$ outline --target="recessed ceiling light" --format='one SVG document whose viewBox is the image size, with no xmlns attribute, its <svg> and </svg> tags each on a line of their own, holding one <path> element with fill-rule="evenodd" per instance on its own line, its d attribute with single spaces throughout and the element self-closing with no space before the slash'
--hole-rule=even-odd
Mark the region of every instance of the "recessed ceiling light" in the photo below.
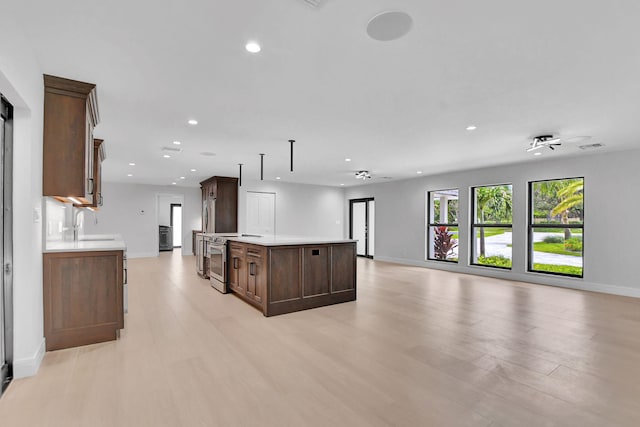
<svg viewBox="0 0 640 427">
<path fill-rule="evenodd" d="M 421 171 L 417 171 L 417 174 L 421 174 L 424 172 Z"/>
<path fill-rule="evenodd" d="M 346 163 L 347 162 L 351 162 L 351 158 L 345 158 Z"/>
<path fill-rule="evenodd" d="M 134 166 L 137 164 L 133 162 L 131 162 L 130 161 L 129 166 Z"/>
<path fill-rule="evenodd" d="M 540 152 L 535 152 L 534 154 L 535 156 L 539 156 L 543 154 Z"/>
<path fill-rule="evenodd" d="M 172 182 L 172 185 L 177 185 L 177 183 L 176 182 Z"/>
<path fill-rule="evenodd" d="M 472 131 L 477 129 L 477 126 L 473 125 L 471 125 L 465 128 L 467 129 L 465 130 Z"/>
<path fill-rule="evenodd" d="M 196 169 L 190 169 L 191 172 L 196 172 Z"/>
<path fill-rule="evenodd" d="M 198 123 L 198 121 L 194 119 L 190 119 L 189 121 L 188 119 L 188 124 L 191 125 L 197 125 Z"/>
<path fill-rule="evenodd" d="M 181 143 L 180 141 L 173 141 L 173 144 L 178 145 L 182 144 Z"/>
<path fill-rule="evenodd" d="M 341 182 L 340 186 L 344 186 L 346 184 L 342 183 Z"/>
<path fill-rule="evenodd" d="M 282 178 L 278 176 L 277 178 L 276 176 L 276 180 L 280 180 Z"/>
<path fill-rule="evenodd" d="M 171 156 L 167 154 L 163 155 L 164 158 L 170 158 Z"/>
<path fill-rule="evenodd" d="M 132 177 L 134 175 L 132 174 L 127 174 L 128 177 Z"/>
<path fill-rule="evenodd" d="M 181 176 L 180 179 L 183 180 L 186 178 L 183 176 Z"/>
<path fill-rule="evenodd" d="M 258 43 L 254 41 L 249 41 L 245 46 L 245 48 L 248 52 L 253 53 L 257 53 L 261 51 L 261 47 Z"/>
</svg>

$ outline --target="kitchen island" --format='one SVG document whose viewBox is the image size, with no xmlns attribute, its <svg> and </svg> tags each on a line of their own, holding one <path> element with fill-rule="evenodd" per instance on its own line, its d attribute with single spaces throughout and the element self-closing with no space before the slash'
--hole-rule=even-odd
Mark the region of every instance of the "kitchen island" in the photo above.
<svg viewBox="0 0 640 427">
<path fill-rule="evenodd" d="M 228 278 L 229 290 L 247 302 L 261 310 L 264 316 L 271 316 L 356 300 L 356 244 L 355 240 L 341 239 L 309 238 L 285 236 L 263 237 L 240 236 L 228 238 Z"/>
<path fill-rule="evenodd" d="M 43 278 L 44 330 L 47 351 L 55 350 L 113 340 L 117 338 L 119 330 L 124 328 L 124 313 L 126 309 L 126 245 L 119 235 L 91 235 L 81 236 L 79 241 L 46 241 L 43 253 Z"/>
</svg>

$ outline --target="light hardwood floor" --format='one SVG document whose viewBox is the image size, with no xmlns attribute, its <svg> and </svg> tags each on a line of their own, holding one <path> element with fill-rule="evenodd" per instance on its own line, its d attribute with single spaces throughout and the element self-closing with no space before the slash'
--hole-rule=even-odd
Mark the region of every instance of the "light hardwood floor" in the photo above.
<svg viewBox="0 0 640 427">
<path fill-rule="evenodd" d="M 119 341 L 47 353 L 37 376 L 14 381 L 0 401 L 0 427 L 25 426 L 360 426 L 640 426 L 640 300 L 636 299 L 513 282 L 366 260 L 358 260 L 358 301 L 269 318 L 232 295 L 222 295 L 196 276 L 193 257 L 164 253 L 158 258 L 129 260 L 130 313 L 126 316 L 126 327 Z"/>
</svg>

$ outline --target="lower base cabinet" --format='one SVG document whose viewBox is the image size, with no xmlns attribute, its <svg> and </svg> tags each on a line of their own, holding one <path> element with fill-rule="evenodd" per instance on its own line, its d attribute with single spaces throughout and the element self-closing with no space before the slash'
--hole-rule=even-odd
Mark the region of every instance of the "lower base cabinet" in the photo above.
<svg viewBox="0 0 640 427">
<path fill-rule="evenodd" d="M 43 254 L 43 278 L 44 328 L 47 351 L 79 346 L 117 339 L 118 330 L 124 329 L 123 286 L 123 251 L 88 251 L 86 252 L 60 252 Z"/>
<path fill-rule="evenodd" d="M 247 302 L 259 308 L 266 317 L 355 300 L 356 296 L 356 250 L 355 243 L 337 243 L 320 245 L 274 246 L 265 246 L 229 241 L 229 289 Z"/>
</svg>

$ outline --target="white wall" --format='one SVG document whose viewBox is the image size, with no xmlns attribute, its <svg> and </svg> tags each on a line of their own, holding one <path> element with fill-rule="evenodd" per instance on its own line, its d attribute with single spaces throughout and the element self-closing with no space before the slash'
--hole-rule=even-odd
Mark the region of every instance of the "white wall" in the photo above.
<svg viewBox="0 0 640 427">
<path fill-rule="evenodd" d="M 3 10 L 2 29 L 5 39 L 0 50 L 0 92 L 14 105 L 13 212 L 13 281 L 14 376 L 18 378 L 36 374 L 44 353 L 42 290 L 42 246 L 41 221 L 34 222 L 34 211 L 41 212 L 42 174 L 43 89 L 42 71 L 21 29 L 17 26 L 9 11 Z"/>
<path fill-rule="evenodd" d="M 178 197 L 183 208 L 182 247 L 182 255 L 192 255 L 192 230 L 199 230 L 201 226 L 201 192 L 199 188 L 191 188 L 172 186 L 161 186 L 104 182 L 103 187 L 104 206 L 94 214 L 88 213 L 85 217 L 83 234 L 118 234 L 122 235 L 127 246 L 127 256 L 131 258 L 142 257 L 152 257 L 158 255 L 158 231 L 159 219 L 158 205 L 159 197 L 174 199 Z"/>
<path fill-rule="evenodd" d="M 343 222 L 344 218 L 344 190 L 340 188 L 324 186 L 297 184 L 282 182 L 243 180 L 238 196 L 238 226 L 239 232 L 245 232 L 247 219 L 246 202 L 246 191 L 276 193 L 276 228 L 275 233 L 279 235 L 291 235 L 338 238 L 344 238 Z"/>
<path fill-rule="evenodd" d="M 159 225 L 163 225 L 170 226 L 171 224 L 170 217 L 171 219 L 171 204 L 183 204 L 183 196 L 165 195 L 159 195 L 158 198 L 158 213 Z"/>
<path fill-rule="evenodd" d="M 345 232 L 348 232 L 348 205 L 351 198 L 374 197 L 376 204 L 376 259 L 384 260 L 473 274 L 640 297 L 640 283 L 637 279 L 636 256 L 640 233 L 636 218 L 640 210 L 640 198 L 638 194 L 640 179 L 637 168 L 640 163 L 640 150 L 545 160 L 507 166 L 473 170 L 349 188 L 345 191 Z M 585 177 L 584 204 L 584 278 L 567 278 L 526 272 L 527 239 L 527 181 L 579 176 Z M 513 186 L 513 269 L 508 271 L 469 265 L 469 232 L 470 186 L 511 182 Z M 425 191 L 460 188 L 460 207 L 459 218 L 460 230 L 459 265 L 425 260 Z"/>
</svg>

